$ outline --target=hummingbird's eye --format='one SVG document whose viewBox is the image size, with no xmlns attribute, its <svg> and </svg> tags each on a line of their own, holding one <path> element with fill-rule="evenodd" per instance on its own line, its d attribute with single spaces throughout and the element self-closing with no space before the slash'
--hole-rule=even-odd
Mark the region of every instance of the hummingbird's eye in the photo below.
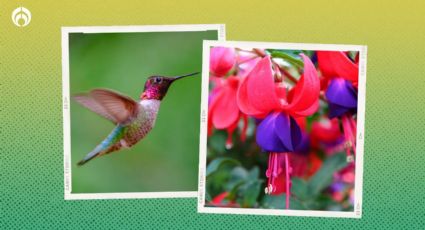
<svg viewBox="0 0 425 230">
<path fill-rule="evenodd" d="M 158 77 L 156 77 L 155 79 L 154 77 L 154 82 L 157 83 L 161 83 L 162 82 L 162 78 Z"/>
</svg>

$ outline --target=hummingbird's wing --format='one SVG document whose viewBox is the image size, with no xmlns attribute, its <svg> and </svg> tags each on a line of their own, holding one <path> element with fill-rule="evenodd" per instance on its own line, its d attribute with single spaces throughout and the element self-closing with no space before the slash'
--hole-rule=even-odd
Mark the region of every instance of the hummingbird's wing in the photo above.
<svg viewBox="0 0 425 230">
<path fill-rule="evenodd" d="M 107 89 L 95 89 L 86 94 L 81 94 L 74 96 L 74 99 L 82 105 L 94 112 L 110 120 L 115 123 L 123 123 L 127 121 L 132 117 L 136 115 L 138 108 L 138 103 L 129 97 Z"/>
<path fill-rule="evenodd" d="M 106 111 L 104 107 L 100 105 L 97 101 L 88 94 L 79 94 L 72 97 L 80 104 L 94 112 L 115 123 L 117 123 L 115 118 Z"/>
</svg>

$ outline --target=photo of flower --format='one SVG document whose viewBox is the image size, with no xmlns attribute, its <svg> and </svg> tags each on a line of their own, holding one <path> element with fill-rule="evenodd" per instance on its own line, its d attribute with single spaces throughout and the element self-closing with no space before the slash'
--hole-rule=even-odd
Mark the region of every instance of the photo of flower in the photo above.
<svg viewBox="0 0 425 230">
<path fill-rule="evenodd" d="M 236 45 L 213 45 L 209 47 L 208 106 L 204 207 L 213 208 L 304 210 L 353 212 L 355 205 L 356 143 L 358 113 L 359 75 L 359 50 L 280 49 L 274 48 L 240 47 Z"/>
</svg>

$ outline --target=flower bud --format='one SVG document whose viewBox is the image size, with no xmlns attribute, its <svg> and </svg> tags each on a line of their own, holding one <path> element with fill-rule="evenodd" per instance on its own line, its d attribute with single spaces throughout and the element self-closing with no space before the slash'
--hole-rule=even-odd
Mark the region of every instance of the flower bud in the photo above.
<svg viewBox="0 0 425 230">
<path fill-rule="evenodd" d="M 218 77 L 220 77 L 224 76 L 232 69 L 234 65 L 236 60 L 235 56 L 235 52 L 233 48 L 221 47 L 212 47 L 210 51 L 210 72 L 214 75 Z"/>
</svg>

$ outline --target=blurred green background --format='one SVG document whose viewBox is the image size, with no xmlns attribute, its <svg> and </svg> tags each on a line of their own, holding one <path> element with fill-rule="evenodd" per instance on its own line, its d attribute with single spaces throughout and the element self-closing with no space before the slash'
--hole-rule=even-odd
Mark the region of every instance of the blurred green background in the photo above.
<svg viewBox="0 0 425 230">
<path fill-rule="evenodd" d="M 195 191 L 197 187 L 197 178 L 199 139 L 199 126 L 201 74 L 174 83 L 163 100 L 154 129 L 143 139 L 130 149 L 125 149 L 96 159 L 83 166 L 79 167 L 75 164 L 80 160 L 106 137 L 114 127 L 112 123 L 75 102 L 71 100 L 71 137 L 72 193 L 138 192 L 179 191 Z M 70 88 L 71 95 L 88 91 L 95 88 L 107 88 L 120 92 L 138 100 L 146 79 L 153 75 L 174 76 L 201 71 L 202 39 L 217 40 L 217 31 L 191 32 L 106 33 L 94 34 L 73 33 L 69 34 Z"/>
</svg>

